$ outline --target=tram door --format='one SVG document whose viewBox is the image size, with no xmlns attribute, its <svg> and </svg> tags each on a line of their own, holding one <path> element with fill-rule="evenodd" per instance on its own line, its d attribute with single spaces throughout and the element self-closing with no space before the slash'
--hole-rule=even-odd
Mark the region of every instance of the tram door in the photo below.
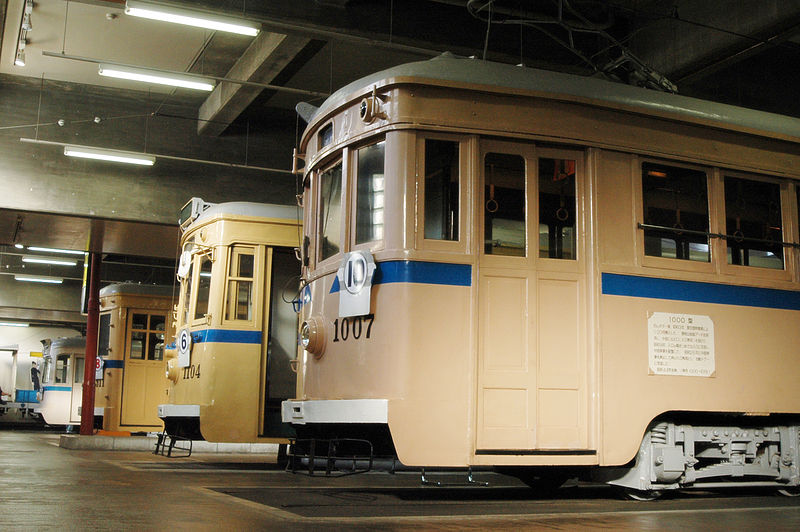
<svg viewBox="0 0 800 532">
<path fill-rule="evenodd" d="M 120 426 L 159 425 L 158 404 L 166 400 L 165 392 L 163 355 L 166 314 L 141 310 L 128 310 L 125 366 L 123 383 Z"/>
<path fill-rule="evenodd" d="M 491 454 L 518 451 L 522 454 L 545 454 L 549 451 L 586 450 L 588 446 L 587 351 L 586 325 L 587 313 L 587 247 L 583 240 L 584 215 L 583 206 L 583 153 L 539 148 L 529 143 L 516 143 L 485 140 L 481 142 L 481 171 L 475 232 L 479 249 L 478 288 L 478 380 L 476 454 Z"/>
<path fill-rule="evenodd" d="M 72 366 L 71 371 L 72 393 L 71 391 L 70 411 L 69 420 L 71 424 L 81 423 L 81 410 L 83 391 L 82 387 L 84 375 L 84 369 L 85 355 L 70 355 L 70 362 Z"/>
</svg>

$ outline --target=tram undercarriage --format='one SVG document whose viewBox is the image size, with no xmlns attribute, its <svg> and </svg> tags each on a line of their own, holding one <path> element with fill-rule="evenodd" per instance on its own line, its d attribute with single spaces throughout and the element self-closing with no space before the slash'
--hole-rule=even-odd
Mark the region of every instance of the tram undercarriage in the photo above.
<svg viewBox="0 0 800 532">
<path fill-rule="evenodd" d="M 800 495 L 800 463 L 800 426 L 796 421 L 784 424 L 775 424 L 770 418 L 764 423 L 697 425 L 681 424 L 665 421 L 655 423 L 645 435 L 632 468 L 615 468 L 601 473 L 607 483 L 627 488 L 633 498 L 653 498 L 665 490 L 693 488 L 710 488 L 744 486 L 759 486 L 776 487 L 784 495 Z"/>
</svg>

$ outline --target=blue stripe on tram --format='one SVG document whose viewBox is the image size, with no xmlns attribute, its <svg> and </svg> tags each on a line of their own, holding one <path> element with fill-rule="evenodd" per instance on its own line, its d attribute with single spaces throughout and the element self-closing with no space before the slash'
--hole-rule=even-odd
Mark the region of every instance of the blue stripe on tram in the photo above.
<svg viewBox="0 0 800 532">
<path fill-rule="evenodd" d="M 790 310 L 800 310 L 800 291 L 796 291 L 739 286 L 723 284 L 666 279 L 606 273 L 602 273 L 602 294 L 612 295 L 719 304 Z"/>
<path fill-rule="evenodd" d="M 261 344 L 262 339 L 262 335 L 261 331 L 247 331 L 237 330 L 215 329 L 207 329 L 203 330 L 191 332 L 192 342 L 197 343 L 210 342 L 217 343 Z"/>
<path fill-rule="evenodd" d="M 455 286 L 471 286 L 472 276 L 472 267 L 468 264 L 458 264 L 414 261 L 387 261 L 376 263 L 376 270 L 374 274 L 372 284 L 409 283 L 429 284 Z M 340 289 L 338 277 L 334 277 L 330 293 L 337 293 Z"/>
<path fill-rule="evenodd" d="M 119 369 L 124 367 L 124 362 L 121 360 L 114 360 L 104 359 L 104 367 L 110 369 Z"/>
<path fill-rule="evenodd" d="M 68 386 L 45 386 L 41 389 L 44 391 L 72 391 L 72 387 Z"/>
</svg>

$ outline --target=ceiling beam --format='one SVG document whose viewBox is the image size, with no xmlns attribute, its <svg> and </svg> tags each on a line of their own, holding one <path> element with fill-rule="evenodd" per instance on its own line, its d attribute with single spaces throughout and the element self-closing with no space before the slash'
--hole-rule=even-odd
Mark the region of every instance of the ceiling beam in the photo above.
<svg viewBox="0 0 800 532">
<path fill-rule="evenodd" d="M 227 78 L 262 83 L 272 83 L 312 39 L 303 36 L 289 35 L 262 31 L 226 75 Z M 198 110 L 198 134 L 219 136 L 262 92 L 262 87 L 221 82 L 215 88 Z"/>
</svg>

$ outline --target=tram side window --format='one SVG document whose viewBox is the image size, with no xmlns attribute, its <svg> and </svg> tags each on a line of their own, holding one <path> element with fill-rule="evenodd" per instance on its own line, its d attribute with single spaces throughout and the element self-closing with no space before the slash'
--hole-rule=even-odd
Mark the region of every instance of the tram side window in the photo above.
<svg viewBox="0 0 800 532">
<path fill-rule="evenodd" d="M 225 307 L 225 320 L 252 320 L 253 303 L 252 298 L 254 271 L 254 251 L 249 248 L 234 247 L 231 251 L 229 269 L 227 301 Z"/>
<path fill-rule="evenodd" d="M 75 370 L 73 376 L 73 383 L 78 384 L 83 382 L 84 373 L 85 367 L 85 358 L 75 357 Z"/>
<path fill-rule="evenodd" d="M 425 164 L 424 201 L 425 239 L 457 241 L 459 237 L 459 148 L 458 142 L 429 139 L 425 139 Z"/>
<path fill-rule="evenodd" d="M 783 269 L 783 242 L 780 188 L 779 184 L 725 176 L 725 196 L 727 259 L 729 264 L 775 269 Z"/>
<path fill-rule="evenodd" d="M 107 357 L 109 352 L 110 330 L 111 314 L 109 313 L 100 314 L 98 330 L 98 342 L 97 357 Z"/>
<path fill-rule="evenodd" d="M 540 158 L 538 163 L 539 183 L 539 256 L 543 258 L 567 259 L 576 260 L 575 226 L 576 208 L 576 160 Z"/>
<path fill-rule="evenodd" d="M 150 329 L 148 341 L 147 359 L 149 360 L 158 361 L 163 360 L 164 344 L 164 336 L 166 316 L 160 315 L 150 315 Z"/>
<path fill-rule="evenodd" d="M 69 366 L 69 354 L 63 354 L 56 357 L 54 380 L 55 383 L 67 383 L 67 378 Z"/>
<path fill-rule="evenodd" d="M 186 277 L 182 280 L 183 294 L 183 324 L 188 324 L 190 321 L 190 300 L 192 291 L 193 269 L 194 262 L 192 261 Z"/>
<path fill-rule="evenodd" d="M 487 153 L 484 163 L 485 187 L 484 210 L 485 254 L 515 256 L 525 256 L 526 235 L 525 222 L 525 160 L 518 155 L 495 153 Z"/>
<path fill-rule="evenodd" d="M 340 233 L 342 219 L 341 204 L 342 178 L 342 163 L 340 162 L 320 174 L 320 204 L 318 224 L 319 250 L 319 260 L 322 261 L 339 253 L 341 248 Z"/>
<path fill-rule="evenodd" d="M 384 231 L 384 186 L 385 142 L 378 143 L 359 149 L 357 153 L 356 200 L 356 244 L 370 242 L 383 239 Z"/>
<path fill-rule="evenodd" d="M 209 255 L 205 254 L 200 257 L 200 265 L 194 318 L 195 320 L 204 318 L 209 311 L 208 305 L 209 301 L 211 278 L 212 263 Z"/>
<path fill-rule="evenodd" d="M 706 173 L 702 171 L 653 163 L 643 163 L 642 168 L 642 183 L 644 224 L 649 227 L 644 228 L 645 254 L 649 256 L 663 257 L 702 262 L 710 262 L 709 235 L 708 185 Z"/>
</svg>

